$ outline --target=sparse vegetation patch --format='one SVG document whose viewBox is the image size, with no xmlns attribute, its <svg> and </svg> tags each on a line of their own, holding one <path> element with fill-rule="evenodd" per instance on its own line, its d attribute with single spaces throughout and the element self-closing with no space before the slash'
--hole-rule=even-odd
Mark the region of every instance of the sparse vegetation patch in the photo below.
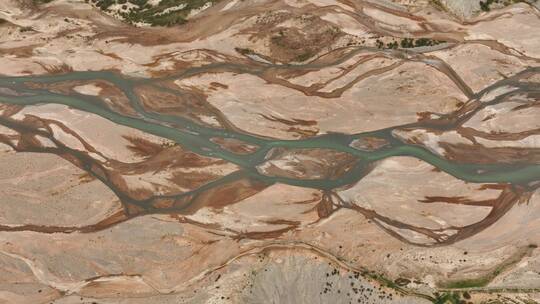
<svg viewBox="0 0 540 304">
<path fill-rule="evenodd" d="M 416 39 L 412 38 L 403 38 L 399 43 L 395 40 L 386 43 L 379 39 L 378 38 L 375 42 L 376 47 L 380 49 L 387 49 L 410 48 L 430 46 L 438 45 L 439 44 L 447 42 L 445 41 L 432 39 L 430 38 L 420 38 Z"/>
<path fill-rule="evenodd" d="M 486 1 L 481 1 L 479 2 L 481 10 L 487 12 L 491 10 L 491 6 L 494 4 L 499 5 L 497 6 L 502 7 L 517 3 L 522 3 L 520 2 L 527 3 L 534 3 L 538 1 L 538 0 L 488 0 L 484 0 Z"/>
<path fill-rule="evenodd" d="M 153 26 L 172 26 L 185 23 L 191 12 L 195 10 L 200 10 L 211 6 L 220 0 L 162 0 L 158 1 L 146 0 L 84 0 L 108 13 L 116 16 L 131 24 L 147 24 Z"/>
</svg>

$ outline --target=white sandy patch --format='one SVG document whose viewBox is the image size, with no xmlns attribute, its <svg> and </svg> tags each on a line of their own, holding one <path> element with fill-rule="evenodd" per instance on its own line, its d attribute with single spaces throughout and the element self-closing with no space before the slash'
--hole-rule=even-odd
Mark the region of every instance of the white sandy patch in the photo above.
<svg viewBox="0 0 540 304">
<path fill-rule="evenodd" d="M 55 143 L 53 142 L 48 138 L 44 137 L 40 135 L 37 135 L 35 138 L 38 140 L 43 147 L 54 148 L 56 148 L 57 147 Z"/>
<path fill-rule="evenodd" d="M 445 132 L 438 135 L 427 131 L 423 129 L 419 129 L 407 131 L 396 129 L 392 131 L 392 135 L 396 137 L 404 140 L 408 140 L 422 144 L 432 152 L 437 154 L 441 156 L 446 156 L 446 151 L 438 143 L 443 142 L 453 144 L 459 144 L 472 145 L 473 143 L 468 139 L 460 135 L 458 132 L 454 131 Z"/>
<path fill-rule="evenodd" d="M 511 92 L 518 89 L 517 87 L 507 86 L 502 86 L 490 91 L 481 96 L 480 101 L 483 102 L 489 102 L 493 100 L 497 97 L 504 94 Z"/>
<path fill-rule="evenodd" d="M 81 94 L 93 96 L 99 96 L 99 95 L 102 90 L 102 88 L 94 84 L 84 84 L 86 85 L 77 86 L 73 88 L 73 90 Z"/>
<path fill-rule="evenodd" d="M 167 171 L 163 170 L 157 171 L 151 171 L 133 175 L 122 175 L 123 179 L 130 189 L 147 189 L 151 190 L 154 195 L 163 195 L 172 192 L 178 193 L 190 190 L 188 189 L 182 188 L 170 181 L 173 177 L 172 172 Z"/>
<path fill-rule="evenodd" d="M 188 14 L 187 19 L 193 18 L 195 16 L 199 14 L 203 11 L 211 7 L 212 5 L 212 3 L 211 2 L 207 2 L 201 7 L 197 9 L 191 10 L 192 11 Z"/>
<path fill-rule="evenodd" d="M 202 121 L 208 124 L 219 128 L 220 124 L 217 119 L 211 116 L 201 115 L 199 115 L 198 118 Z"/>
<path fill-rule="evenodd" d="M 238 3 L 238 0 L 234 0 L 229 2 L 219 11 L 226 11 L 233 7 L 234 6 Z"/>
<path fill-rule="evenodd" d="M 160 15 L 169 14 L 167 13 L 178 11 L 183 9 L 188 5 L 185 3 L 181 4 L 176 6 L 170 7 L 155 15 Z"/>
</svg>

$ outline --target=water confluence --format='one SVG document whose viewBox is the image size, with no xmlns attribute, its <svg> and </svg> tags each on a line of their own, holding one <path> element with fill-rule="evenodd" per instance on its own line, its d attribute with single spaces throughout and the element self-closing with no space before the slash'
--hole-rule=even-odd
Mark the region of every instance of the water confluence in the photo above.
<svg viewBox="0 0 540 304">
<path fill-rule="evenodd" d="M 372 163 L 394 156 L 408 156 L 420 159 L 455 177 L 468 182 L 481 183 L 502 183 L 525 184 L 540 180 L 540 164 L 518 163 L 514 164 L 500 163 L 486 164 L 464 163 L 447 160 L 421 146 L 407 143 L 392 136 L 392 130 L 403 126 L 356 134 L 327 134 L 299 140 L 284 140 L 268 138 L 226 129 L 214 128 L 198 124 L 190 119 L 148 111 L 144 108 L 134 88 L 138 85 L 148 83 L 155 83 L 157 79 L 144 79 L 132 78 L 108 71 L 72 72 L 61 75 L 12 77 L 0 77 L 0 87 L 12 89 L 18 94 L 0 93 L 0 103 L 22 105 L 58 104 L 98 115 L 115 123 L 174 141 L 186 149 L 201 155 L 222 159 L 240 166 L 251 177 L 269 183 L 277 182 L 299 186 L 327 190 L 354 183 L 363 177 Z M 356 166 L 345 174 L 334 179 L 299 179 L 275 176 L 268 176 L 260 173 L 256 167 L 265 162 L 269 151 L 274 148 L 295 149 L 329 149 L 350 154 L 358 159 Z M 54 84 L 65 81 L 97 81 L 99 80 L 110 82 L 123 91 L 137 115 L 131 116 L 113 111 L 96 97 L 74 93 L 70 94 L 59 94 L 46 89 L 29 87 L 28 83 Z M 238 154 L 228 150 L 211 140 L 216 138 L 233 138 L 258 147 L 256 151 L 250 154 Z M 366 137 L 385 139 L 389 144 L 374 150 L 360 150 L 351 146 L 351 142 Z"/>
</svg>

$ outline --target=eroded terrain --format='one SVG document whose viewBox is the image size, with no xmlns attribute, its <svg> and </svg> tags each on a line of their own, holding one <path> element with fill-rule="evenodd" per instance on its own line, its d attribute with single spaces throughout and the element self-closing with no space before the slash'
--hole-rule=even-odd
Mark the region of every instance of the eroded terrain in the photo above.
<svg viewBox="0 0 540 304">
<path fill-rule="evenodd" d="M 0 8 L 0 303 L 537 303 L 540 299 L 540 78 L 540 13 L 536 1 L 391 1 L 278 0 L 274 1 L 177 1 L 150 1 L 142 5 L 68 0 L 40 1 L 4 0 Z"/>
</svg>

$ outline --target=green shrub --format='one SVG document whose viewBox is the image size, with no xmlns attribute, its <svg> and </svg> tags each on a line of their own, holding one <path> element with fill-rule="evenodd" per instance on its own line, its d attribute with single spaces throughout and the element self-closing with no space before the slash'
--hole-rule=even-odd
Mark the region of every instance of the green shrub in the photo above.
<svg viewBox="0 0 540 304">
<path fill-rule="evenodd" d="M 111 5 L 116 4 L 123 4 L 122 9 L 124 10 L 128 9 L 129 11 L 119 12 L 120 16 L 127 22 L 132 24 L 140 22 L 147 23 L 153 26 L 171 26 L 185 23 L 187 17 L 192 10 L 200 8 L 208 2 L 214 3 L 220 0 L 162 0 L 158 5 L 154 6 L 148 3 L 148 0 L 90 0 L 95 6 L 103 10 L 108 10 Z M 164 13 L 163 12 L 170 8 L 179 6 L 184 5 L 182 8 Z M 126 5 L 128 2 L 136 6 L 131 8 Z M 42 0 L 34 0 L 37 1 L 44 1 Z"/>
</svg>

